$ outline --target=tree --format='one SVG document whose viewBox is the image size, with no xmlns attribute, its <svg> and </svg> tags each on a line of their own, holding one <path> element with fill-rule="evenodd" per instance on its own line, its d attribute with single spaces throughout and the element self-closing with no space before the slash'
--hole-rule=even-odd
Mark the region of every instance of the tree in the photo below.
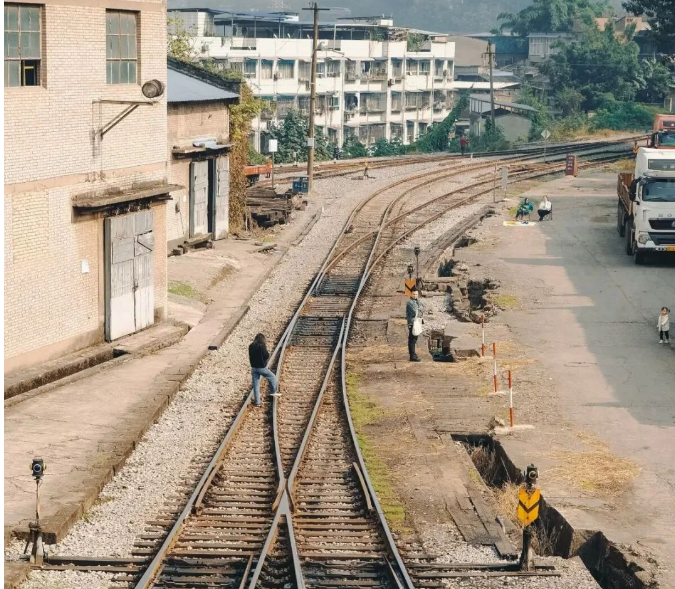
<svg viewBox="0 0 675 589">
<path fill-rule="evenodd" d="M 653 123 L 654 116 L 659 110 L 631 102 L 619 102 L 608 98 L 600 107 L 596 115 L 593 119 L 593 126 L 598 129 L 631 130 L 644 131 L 650 129 Z"/>
<path fill-rule="evenodd" d="M 669 89 L 669 85 L 673 83 L 673 77 L 668 68 L 657 60 L 653 59 L 645 59 L 640 62 L 641 72 L 640 86 L 636 97 L 638 101 L 649 103 L 658 103 L 662 102 Z"/>
<path fill-rule="evenodd" d="M 469 102 L 469 98 L 467 93 L 462 93 L 458 102 L 445 119 L 441 123 L 435 124 L 429 129 L 428 133 L 422 136 L 408 148 L 408 151 L 434 152 L 443 151 L 447 151 L 449 146 L 449 135 L 458 117 L 468 106 Z"/>
<path fill-rule="evenodd" d="M 570 88 L 574 89 L 584 95 L 583 107 L 587 110 L 597 108 L 604 94 L 610 94 L 620 100 L 634 100 L 640 86 L 641 72 L 638 57 L 640 48 L 630 39 L 616 37 L 613 25 L 608 24 L 602 32 L 594 27 L 588 27 L 576 41 L 561 44 L 559 53 L 553 56 L 540 67 L 541 71 L 549 77 L 552 91 L 556 95 Z"/>
<path fill-rule="evenodd" d="M 345 139 L 343 145 L 343 150 L 346 155 L 350 158 L 360 158 L 368 156 L 368 151 L 365 146 L 365 145 L 361 143 L 355 135 L 348 135 Z"/>
<path fill-rule="evenodd" d="M 672 45 L 675 38 L 675 6 L 673 0 L 628 0 L 623 3 L 623 7 L 628 11 L 638 16 L 646 16 L 651 26 L 651 33 L 664 49 L 668 49 Z"/>
<path fill-rule="evenodd" d="M 400 153 L 400 141 L 396 142 L 392 141 L 392 142 L 387 141 L 385 137 L 380 137 L 382 138 L 377 139 L 373 146 L 372 151 L 372 155 L 375 157 L 383 157 L 399 155 Z"/>
<path fill-rule="evenodd" d="M 275 161 L 282 163 L 290 163 L 296 161 L 306 161 L 308 157 L 307 141 L 309 122 L 308 118 L 296 110 L 290 110 L 280 124 L 273 127 L 270 131 L 269 138 L 278 140 L 278 150 L 275 156 Z M 331 157 L 326 140 L 321 127 L 315 127 L 315 160 L 320 161 L 326 160 Z"/>
<path fill-rule="evenodd" d="M 561 110 L 563 116 L 568 117 L 580 112 L 581 107 L 586 97 L 580 92 L 575 89 L 570 87 L 566 87 L 558 91 L 555 95 L 555 99 L 558 106 Z"/>
<path fill-rule="evenodd" d="M 167 54 L 172 57 L 188 62 L 192 62 L 196 58 L 197 54 L 195 47 L 194 37 L 189 32 L 185 30 L 182 19 L 178 18 L 169 18 L 167 21 Z"/>
<path fill-rule="evenodd" d="M 532 4 L 516 14 L 506 12 L 498 15 L 498 20 L 503 21 L 500 26 L 500 31 L 509 30 L 516 35 L 524 37 L 531 33 L 542 32 L 570 32 L 574 29 L 576 22 L 580 21 L 589 26 L 593 25 L 594 19 L 611 12 L 610 6 L 605 1 L 595 2 L 588 0 L 535 0 Z"/>
</svg>

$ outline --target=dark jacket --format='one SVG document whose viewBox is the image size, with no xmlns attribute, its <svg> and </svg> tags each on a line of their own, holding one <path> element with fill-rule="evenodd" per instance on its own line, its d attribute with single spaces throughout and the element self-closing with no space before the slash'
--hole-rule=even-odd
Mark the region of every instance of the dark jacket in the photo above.
<svg viewBox="0 0 675 589">
<path fill-rule="evenodd" d="M 249 345 L 249 356 L 250 364 L 252 368 L 265 368 L 270 356 L 264 344 L 259 344 L 254 342 Z"/>
</svg>

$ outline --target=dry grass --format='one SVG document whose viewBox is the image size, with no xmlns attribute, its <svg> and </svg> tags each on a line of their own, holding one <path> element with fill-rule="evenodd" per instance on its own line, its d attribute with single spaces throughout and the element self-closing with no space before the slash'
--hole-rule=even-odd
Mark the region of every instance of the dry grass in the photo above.
<svg viewBox="0 0 675 589">
<path fill-rule="evenodd" d="M 224 265 L 226 266 L 221 267 L 217 274 L 212 278 L 209 287 L 210 289 L 213 288 L 234 272 L 234 268 L 228 265 Z"/>
<path fill-rule="evenodd" d="M 498 514 L 507 518 L 517 526 L 523 527 L 518 519 L 517 515 L 518 495 L 520 486 L 511 482 L 507 482 L 500 488 L 492 488 L 495 499 L 496 507 Z"/>
<path fill-rule="evenodd" d="M 517 298 L 513 295 L 507 294 L 499 294 L 493 297 L 489 297 L 491 301 L 495 303 L 499 307 L 503 310 L 513 309 L 519 306 L 519 302 Z"/>
<path fill-rule="evenodd" d="M 551 453 L 549 457 L 559 462 L 547 473 L 550 477 L 562 480 L 585 493 L 591 496 L 605 498 L 615 497 L 625 492 L 639 473 L 639 467 L 634 461 L 614 455 L 607 444 L 588 434 L 578 434 L 579 438 L 585 443 L 588 449 L 584 451 L 573 451 L 565 450 Z"/>
</svg>

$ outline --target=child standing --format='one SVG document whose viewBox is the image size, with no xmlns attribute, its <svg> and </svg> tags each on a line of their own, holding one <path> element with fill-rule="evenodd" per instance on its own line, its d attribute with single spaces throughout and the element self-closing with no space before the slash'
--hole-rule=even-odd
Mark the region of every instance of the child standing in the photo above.
<svg viewBox="0 0 675 589">
<path fill-rule="evenodd" d="M 657 321 L 657 328 L 659 332 L 660 344 L 664 343 L 669 344 L 669 310 L 667 307 L 663 307 Z"/>
</svg>

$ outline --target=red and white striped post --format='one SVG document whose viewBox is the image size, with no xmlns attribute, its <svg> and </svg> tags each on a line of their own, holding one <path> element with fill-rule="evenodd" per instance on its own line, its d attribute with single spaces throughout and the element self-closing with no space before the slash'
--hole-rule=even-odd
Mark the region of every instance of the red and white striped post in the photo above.
<svg viewBox="0 0 675 589">
<path fill-rule="evenodd" d="M 481 353 L 481 357 L 485 357 L 485 353 L 486 349 L 485 344 L 485 333 L 484 320 L 485 318 L 483 314 L 481 317 L 482 337 Z"/>
<path fill-rule="evenodd" d="M 498 376 L 497 371 L 496 348 L 496 343 L 493 342 L 492 346 L 493 352 L 493 375 L 494 393 L 498 393 Z"/>
<path fill-rule="evenodd" d="M 512 372 L 509 368 L 508 373 L 509 397 L 509 404 L 510 426 L 514 428 L 514 416 L 513 401 L 512 378 Z"/>
</svg>

